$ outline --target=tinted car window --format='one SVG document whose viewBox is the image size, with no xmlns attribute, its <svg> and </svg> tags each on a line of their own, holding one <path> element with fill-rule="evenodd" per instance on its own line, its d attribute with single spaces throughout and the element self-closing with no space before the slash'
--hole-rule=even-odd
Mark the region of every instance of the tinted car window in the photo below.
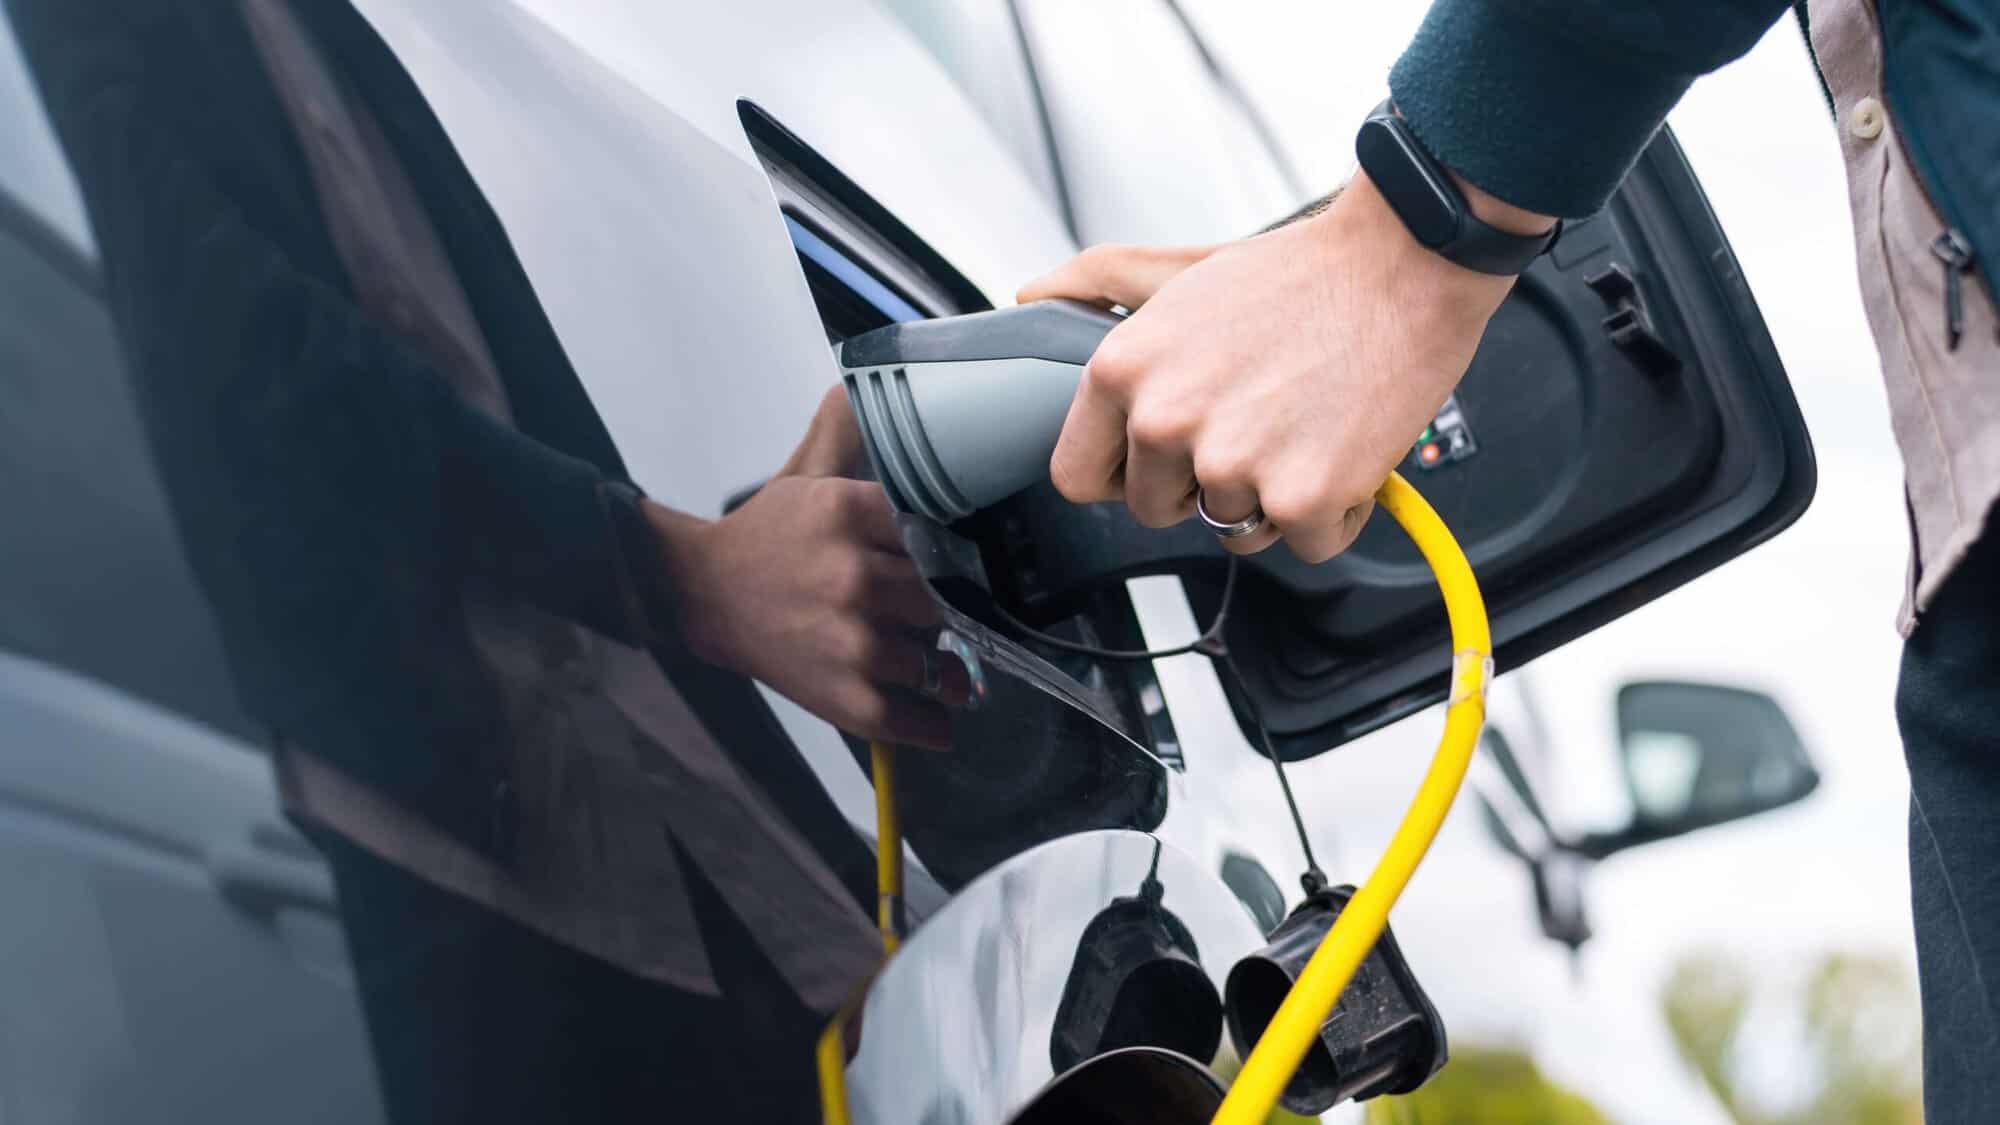
<svg viewBox="0 0 2000 1125">
<path fill-rule="evenodd" d="M 0 1094 L 9 1124 L 151 1120 L 374 1122 L 380 1107 L 332 886 L 316 852 L 281 819 L 261 727 L 240 707 L 211 608 L 192 571 L 145 432 L 76 186 L 4 18 L 0 22 L 0 394 L 0 852 Z"/>
<path fill-rule="evenodd" d="M 77 192 L 9 34 L 0 50 L 0 210 L 0 375 L 12 407 L 0 412 L 0 508 L 10 524 L 7 549 L 0 553 L 0 648 L 60 665 L 237 734 L 254 731 L 235 703 L 208 608 L 192 577 L 153 467 L 107 315 Z"/>
</svg>

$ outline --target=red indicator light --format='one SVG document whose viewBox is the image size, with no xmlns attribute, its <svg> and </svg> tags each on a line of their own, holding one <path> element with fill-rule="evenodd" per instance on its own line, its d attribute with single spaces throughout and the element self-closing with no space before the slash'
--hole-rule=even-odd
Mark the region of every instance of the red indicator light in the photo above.
<svg viewBox="0 0 2000 1125">
<path fill-rule="evenodd" d="M 1441 455 L 1441 450 L 1437 443 L 1430 442 L 1423 445 L 1418 452 L 1420 462 L 1425 465 L 1433 465 L 1438 461 Z"/>
</svg>

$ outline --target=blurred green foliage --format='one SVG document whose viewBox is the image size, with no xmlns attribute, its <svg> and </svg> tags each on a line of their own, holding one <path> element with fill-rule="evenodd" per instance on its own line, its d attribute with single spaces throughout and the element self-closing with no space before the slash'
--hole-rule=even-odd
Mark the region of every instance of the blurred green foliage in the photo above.
<svg viewBox="0 0 2000 1125">
<path fill-rule="evenodd" d="M 1756 1120 L 1747 1116 L 1732 1063 L 1751 1000 L 1752 983 L 1745 971 L 1733 960 L 1720 953 L 1703 952 L 1684 957 L 1673 969 L 1661 995 L 1663 1013 L 1680 1054 L 1737 1122 Z"/>
<path fill-rule="evenodd" d="M 1825 954 L 1799 974 L 1763 980 L 1739 959 L 1719 951 L 1700 951 L 1681 958 L 1661 991 L 1662 1012 L 1681 1056 L 1738 1125 L 1921 1125 L 1919 1017 L 1914 982 L 1904 964 L 1891 957 L 1843 953 Z M 1366 1125 L 1609 1125 L 1610 1118 L 1583 1097 L 1542 1075 L 1528 1051 L 1507 1046 L 1454 1044 L 1449 1064 L 1416 1093 L 1367 1102 Z M 1771 1081 L 1754 1090 L 1749 1080 L 1747 1056 L 1754 1052 L 1768 1069 L 1775 1063 L 1784 1070 L 1782 1104 L 1771 1104 Z M 1278 1110 L 1270 1118 L 1271 1125 L 1289 1125 L 1309 1121 Z"/>
<path fill-rule="evenodd" d="M 1661 993 L 1662 1013 L 1683 1059 L 1739 1125 L 1921 1125 L 1919 1024 L 1914 983 L 1903 963 L 1888 957 L 1832 952 L 1782 980 L 1762 979 L 1739 959 L 1719 951 L 1688 954 L 1675 967 Z M 1509 1047 L 1455 1045 L 1450 1063 L 1416 1094 L 1368 1102 L 1367 1125 L 1608 1125 L 1609 1118 L 1587 1100 L 1543 1076 L 1526 1051 Z M 1753 1053 L 1767 1070 L 1776 1065 L 1784 1071 L 1781 1082 L 1751 1083 L 1748 1060 Z"/>
<path fill-rule="evenodd" d="M 1682 1057 L 1740 1125 L 1915 1125 L 1921 1121 L 1919 1015 L 1914 984 L 1902 963 L 1887 957 L 1834 953 L 1820 958 L 1784 993 L 1775 1009 L 1758 1018 L 1761 982 L 1741 962 L 1722 952 L 1706 951 L 1688 955 L 1677 964 L 1661 993 L 1663 1012 Z M 1762 1059 L 1783 1054 L 1798 1072 L 1782 1105 L 1773 1105 L 1749 1084 L 1745 1057 L 1754 1049 Z"/>
<path fill-rule="evenodd" d="M 1543 1076 L 1527 1051 L 1508 1047 L 1453 1044 L 1449 1063 L 1419 1090 L 1407 1096 L 1378 1098 L 1367 1103 L 1367 1125 L 1609 1125 L 1609 1119 L 1584 1098 Z"/>
</svg>

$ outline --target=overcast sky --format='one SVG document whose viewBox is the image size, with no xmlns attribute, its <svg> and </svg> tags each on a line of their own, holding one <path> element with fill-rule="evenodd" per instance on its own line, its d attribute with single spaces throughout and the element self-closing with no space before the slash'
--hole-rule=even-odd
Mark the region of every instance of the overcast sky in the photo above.
<svg viewBox="0 0 2000 1125">
<path fill-rule="evenodd" d="M 1783 983 L 1810 957 L 1836 948 L 1911 956 L 1904 843 L 1907 788 L 1891 707 L 1899 642 L 1893 627 L 1906 560 L 1899 471 L 1873 346 L 1861 312 L 1837 141 L 1796 28 L 1787 18 L 1747 57 L 1699 83 L 1671 120 L 1742 263 L 1798 394 L 1816 446 L 1821 481 L 1814 505 L 1793 529 L 1738 561 L 1533 664 L 1531 674 L 1557 734 L 1559 805 L 1576 822 L 1612 822 L 1623 812 L 1608 751 L 1614 738 L 1611 694 L 1620 680 L 1651 675 L 1736 680 L 1774 692 L 1787 706 L 1826 775 L 1822 790 L 1800 807 L 1617 858 L 1597 870 L 1590 887 L 1597 938 L 1586 948 L 1576 983 L 1560 949 L 1535 940 L 1526 878 L 1490 848 L 1470 808 L 1462 808 L 1396 914 L 1397 933 L 1461 1039 L 1508 1038 L 1531 1045 L 1542 1065 L 1627 1122 L 1691 1123 L 1728 1120 L 1675 1065 L 1655 996 L 1674 957 L 1693 946 L 1725 946 Z M 1334 184 L 1351 169 L 1351 123 L 1383 95 L 1387 67 L 1422 15 L 1423 3 L 1334 4 L 1285 0 L 1196 0 L 1191 5 L 1320 183 Z M 1325 757 L 1303 770 L 1302 798 L 1319 819 L 1339 824 L 1341 857 L 1354 877 L 1371 864 L 1417 780 L 1439 721 L 1435 711 Z M 1781 1088 L 1789 1077 L 1780 1063 L 1763 1080 Z"/>
</svg>

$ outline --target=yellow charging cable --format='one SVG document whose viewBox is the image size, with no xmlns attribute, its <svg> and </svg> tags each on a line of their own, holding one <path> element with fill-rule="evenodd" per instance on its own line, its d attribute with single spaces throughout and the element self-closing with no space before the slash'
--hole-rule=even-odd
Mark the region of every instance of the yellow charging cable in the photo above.
<svg viewBox="0 0 2000 1125">
<path fill-rule="evenodd" d="M 887 743 L 877 741 L 870 744 L 871 770 L 876 802 L 877 830 L 878 923 L 886 958 L 895 954 L 900 945 L 902 916 L 903 862 L 900 822 L 895 793 L 893 748 Z"/>
<path fill-rule="evenodd" d="M 1483 600 L 1464 552 L 1429 503 L 1399 475 L 1392 473 L 1377 494 L 1377 503 L 1402 525 L 1434 572 L 1447 609 L 1455 654 L 1452 687 L 1443 736 L 1420 788 L 1372 874 L 1347 903 L 1253 1048 L 1213 1120 L 1213 1125 L 1262 1125 L 1349 981 L 1386 926 L 1388 914 L 1436 836 L 1467 771 L 1484 722 L 1486 685 L 1491 673 L 1491 639 Z"/>
<path fill-rule="evenodd" d="M 893 747 L 876 740 L 870 744 L 871 774 L 875 795 L 877 831 L 878 924 L 886 962 L 900 947 L 901 903 L 904 871 L 899 813 L 896 802 Z M 865 985 L 862 992 L 841 1006 L 819 1038 L 815 1053 L 821 1096 L 823 1125 L 850 1125 L 845 1082 L 846 1052 L 844 1031 L 865 998 Z"/>
<path fill-rule="evenodd" d="M 1422 785 L 1372 875 L 1352 897 L 1267 1026 L 1226 1095 L 1212 1125 L 1261 1125 L 1266 1119 L 1350 979 L 1385 927 L 1389 912 L 1435 838 L 1464 778 L 1483 726 L 1486 687 L 1491 675 L 1491 640 L 1484 604 L 1468 560 L 1445 524 L 1419 492 L 1393 471 L 1375 497 L 1412 539 L 1436 576 L 1447 611 L 1455 656 L 1445 730 Z M 878 920 L 887 957 L 897 950 L 903 858 L 890 746 L 871 743 L 871 761 L 876 797 L 878 866 Z M 850 1125 L 845 1082 L 846 1055 L 844 1030 L 863 1000 L 858 996 L 840 1009 L 820 1038 L 816 1051 L 824 1125 Z"/>
</svg>

